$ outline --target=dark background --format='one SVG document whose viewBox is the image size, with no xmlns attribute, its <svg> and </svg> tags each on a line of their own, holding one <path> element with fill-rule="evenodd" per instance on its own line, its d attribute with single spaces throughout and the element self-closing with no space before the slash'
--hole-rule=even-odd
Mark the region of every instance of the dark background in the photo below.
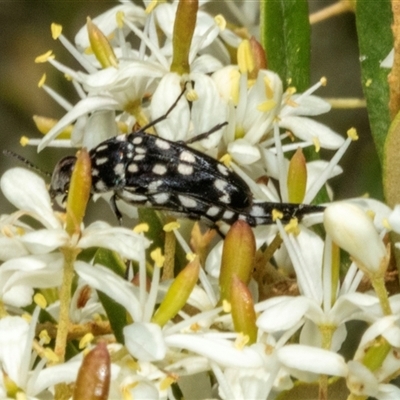
<svg viewBox="0 0 400 400">
<path fill-rule="evenodd" d="M 58 160 L 66 154 L 71 154 L 71 150 L 47 148 L 37 155 L 34 147 L 20 147 L 19 142 L 20 136 L 40 137 L 32 120 L 32 115 L 36 114 L 60 119 L 64 112 L 37 84 L 43 73 L 47 74 L 46 83 L 74 104 L 78 97 L 60 73 L 49 64 L 34 64 L 34 58 L 52 48 L 58 60 L 70 66 L 78 68 L 74 60 L 58 41 L 51 39 L 50 24 L 54 22 L 63 25 L 63 32 L 72 42 L 76 33 L 85 23 L 87 16 L 95 17 L 118 3 L 109 1 L 56 1 L 52 0 L 30 1 L 0 1 L 0 150 L 7 149 L 12 150 L 24 156 L 45 170 L 51 171 Z M 328 86 L 319 90 L 317 94 L 323 97 L 362 97 L 359 61 L 354 15 L 347 13 L 312 26 L 312 82 L 318 81 L 322 75 L 328 78 Z M 361 139 L 353 144 L 341 163 L 345 174 L 330 181 L 337 199 L 358 196 L 368 193 L 373 197 L 382 198 L 379 166 L 370 135 L 366 109 L 352 109 L 348 110 L 334 110 L 319 119 L 344 136 L 349 128 L 355 126 Z M 12 166 L 20 165 L 16 160 L 5 157 L 0 154 L 0 174 Z M 310 11 L 317 10 L 335 2 L 315 0 L 309 1 Z M 0 214 L 11 212 L 13 208 L 0 192 Z M 99 206 L 93 204 L 89 207 L 92 219 L 104 212 Z"/>
</svg>

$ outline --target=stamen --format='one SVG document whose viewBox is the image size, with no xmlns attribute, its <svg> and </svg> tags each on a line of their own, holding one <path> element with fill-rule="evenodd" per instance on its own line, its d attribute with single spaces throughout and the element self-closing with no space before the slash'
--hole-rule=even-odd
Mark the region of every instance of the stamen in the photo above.
<svg viewBox="0 0 400 400">
<path fill-rule="evenodd" d="M 82 55 L 76 48 L 62 33 L 62 26 L 58 24 L 52 23 L 51 26 L 51 30 L 53 39 L 56 40 L 58 39 L 62 44 L 77 61 L 87 72 L 91 74 L 97 72 L 97 69 L 85 58 Z"/>
<path fill-rule="evenodd" d="M 325 184 L 331 175 L 334 168 L 338 163 L 350 145 L 353 140 L 349 135 L 348 137 L 338 150 L 329 162 L 326 168 L 322 172 L 317 179 L 312 185 L 306 194 L 304 200 L 305 203 L 311 203 L 311 202 L 320 190 Z M 354 134 L 351 135 L 354 137 Z"/>
</svg>

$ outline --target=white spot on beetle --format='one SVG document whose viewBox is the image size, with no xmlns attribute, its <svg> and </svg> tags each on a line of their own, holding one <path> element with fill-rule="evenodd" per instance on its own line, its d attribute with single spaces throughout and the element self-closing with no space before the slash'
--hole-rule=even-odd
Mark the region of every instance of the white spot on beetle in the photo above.
<svg viewBox="0 0 400 400">
<path fill-rule="evenodd" d="M 170 143 L 167 142 L 158 138 L 155 141 L 155 146 L 156 146 L 161 149 L 166 150 L 168 150 L 170 147 Z"/>
<path fill-rule="evenodd" d="M 123 163 L 119 163 L 117 164 L 116 164 L 114 168 L 114 172 L 118 175 L 121 176 L 124 174 L 124 165 Z"/>
<path fill-rule="evenodd" d="M 137 161 L 141 161 L 142 160 L 146 157 L 145 156 L 144 154 L 137 154 L 139 155 L 135 155 L 133 158 L 133 160 Z"/>
<path fill-rule="evenodd" d="M 220 208 L 215 206 L 212 206 L 207 210 L 206 215 L 207 215 L 211 217 L 217 216 L 220 211 Z"/>
<path fill-rule="evenodd" d="M 223 192 L 225 188 L 228 184 L 227 182 L 221 179 L 216 179 L 214 182 L 214 186 L 219 190 Z"/>
<path fill-rule="evenodd" d="M 227 211 L 225 211 L 223 215 L 223 218 L 227 220 L 229 220 L 234 216 L 234 212 L 233 212 L 229 210 Z"/>
<path fill-rule="evenodd" d="M 99 145 L 96 149 L 96 153 L 104 151 L 104 150 L 108 149 L 108 145 L 106 144 L 102 144 L 104 145 Z"/>
<path fill-rule="evenodd" d="M 133 143 L 137 145 L 141 143 L 142 143 L 143 139 L 142 137 L 136 137 L 133 139 Z"/>
<path fill-rule="evenodd" d="M 230 195 L 227 193 L 223 194 L 225 195 L 220 196 L 219 200 L 224 203 L 227 204 L 231 203 L 230 202 Z"/>
<path fill-rule="evenodd" d="M 180 163 L 177 168 L 179 173 L 183 175 L 191 175 L 193 172 L 193 167 L 191 165 Z"/>
<path fill-rule="evenodd" d="M 147 186 L 149 187 L 147 187 L 149 191 L 157 191 L 159 187 L 163 184 L 163 181 L 161 180 L 155 180 L 157 181 L 153 181 Z"/>
<path fill-rule="evenodd" d="M 108 189 L 105 183 L 101 180 L 100 179 L 97 183 L 96 181 L 95 187 L 97 191 L 102 192 L 107 191 Z"/>
<path fill-rule="evenodd" d="M 265 212 L 263 208 L 261 206 L 253 205 L 252 209 L 250 211 L 250 215 L 256 217 L 260 217 L 265 216 Z"/>
<path fill-rule="evenodd" d="M 137 202 L 143 202 L 147 200 L 147 196 L 133 193 L 128 191 L 123 191 L 121 196 L 125 199 L 130 201 Z"/>
<path fill-rule="evenodd" d="M 197 205 L 197 201 L 189 197 L 187 197 L 182 195 L 178 195 L 179 200 L 184 207 L 189 208 L 195 208 Z"/>
<path fill-rule="evenodd" d="M 139 154 L 144 154 L 146 153 L 146 149 L 142 147 L 136 147 L 135 150 L 136 153 Z"/>
<path fill-rule="evenodd" d="M 133 173 L 139 172 L 138 171 L 139 169 L 137 164 L 133 163 L 130 163 L 127 168 L 128 172 Z"/>
<path fill-rule="evenodd" d="M 187 151 L 182 151 L 179 157 L 181 161 L 184 161 L 188 163 L 194 163 L 196 159 L 195 158 L 195 157 L 191 152 Z"/>
<path fill-rule="evenodd" d="M 222 164 L 218 164 L 217 167 L 221 174 L 225 175 L 225 176 L 229 175 L 229 170 Z"/>
<path fill-rule="evenodd" d="M 153 194 L 152 199 L 158 204 L 162 204 L 166 203 L 169 199 L 170 195 L 167 193 L 159 193 L 154 195 Z"/>
<path fill-rule="evenodd" d="M 96 158 L 95 161 L 96 165 L 98 165 L 98 166 L 106 163 L 110 160 L 109 159 L 108 157 L 105 157 L 101 158 Z"/>
<path fill-rule="evenodd" d="M 152 172 L 158 175 L 163 175 L 167 172 L 167 168 L 163 165 L 161 164 L 157 164 L 152 168 Z"/>
</svg>

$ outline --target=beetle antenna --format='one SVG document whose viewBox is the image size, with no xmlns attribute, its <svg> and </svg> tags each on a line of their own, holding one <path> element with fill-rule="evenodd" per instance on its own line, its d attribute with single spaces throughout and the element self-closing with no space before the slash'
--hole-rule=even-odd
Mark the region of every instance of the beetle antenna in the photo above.
<svg viewBox="0 0 400 400">
<path fill-rule="evenodd" d="M 20 155 L 9 150 L 3 150 L 3 154 L 9 157 L 13 157 L 22 162 L 26 165 L 31 169 L 45 176 L 50 177 L 52 176 L 52 173 L 45 171 L 44 171 L 29 161 L 25 158 Z"/>
</svg>

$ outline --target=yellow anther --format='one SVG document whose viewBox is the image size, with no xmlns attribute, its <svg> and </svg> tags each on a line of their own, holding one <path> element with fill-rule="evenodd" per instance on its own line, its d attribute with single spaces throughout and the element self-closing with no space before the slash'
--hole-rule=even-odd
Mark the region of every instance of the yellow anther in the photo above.
<svg viewBox="0 0 400 400">
<path fill-rule="evenodd" d="M 160 268 L 162 267 L 165 261 L 165 257 L 162 255 L 161 250 L 160 248 L 157 248 L 151 252 L 150 255 L 151 259 L 154 261 L 156 266 Z"/>
<path fill-rule="evenodd" d="M 118 11 L 116 14 L 116 19 L 117 25 L 119 29 L 122 29 L 124 25 L 124 19 L 125 15 L 123 11 Z"/>
<path fill-rule="evenodd" d="M 45 345 L 49 344 L 51 340 L 51 337 L 49 335 L 47 330 L 45 329 L 39 333 L 39 338 L 41 343 Z"/>
<path fill-rule="evenodd" d="M 44 351 L 44 355 L 47 360 L 52 362 L 53 363 L 57 363 L 59 361 L 59 357 L 55 354 L 53 350 L 49 348 L 45 348 Z"/>
<path fill-rule="evenodd" d="M 231 311 L 231 306 L 230 302 L 228 302 L 225 298 L 222 303 L 222 307 L 224 312 L 226 313 L 230 313 Z"/>
<path fill-rule="evenodd" d="M 194 261 L 197 256 L 196 254 L 192 253 L 187 253 L 186 255 L 186 259 L 190 262 Z"/>
<path fill-rule="evenodd" d="M 353 127 L 351 128 L 347 131 L 347 133 L 348 137 L 354 141 L 355 141 L 359 139 L 356 129 Z"/>
<path fill-rule="evenodd" d="M 273 221 L 275 221 L 279 219 L 282 219 L 283 217 L 283 213 L 281 211 L 274 209 L 272 211 L 272 217 Z"/>
<path fill-rule="evenodd" d="M 292 234 L 297 235 L 301 232 L 300 231 L 297 218 L 292 218 L 288 224 L 284 228 L 287 233 L 291 233 Z"/>
<path fill-rule="evenodd" d="M 325 77 L 321 77 L 320 81 L 321 85 L 322 86 L 326 86 L 327 84 L 327 78 Z"/>
<path fill-rule="evenodd" d="M 237 55 L 239 69 L 242 74 L 247 73 L 248 73 L 254 70 L 255 66 L 254 59 L 251 51 L 251 47 L 249 41 L 247 40 L 243 40 L 240 44 L 238 48 Z"/>
<path fill-rule="evenodd" d="M 217 25 L 221 31 L 225 30 L 226 26 L 226 21 L 223 15 L 221 14 L 219 14 L 215 16 L 214 19 Z"/>
<path fill-rule="evenodd" d="M 24 147 L 29 144 L 30 139 L 28 137 L 24 136 L 23 135 L 20 139 L 20 145 Z"/>
<path fill-rule="evenodd" d="M 51 30 L 52 38 L 56 41 L 61 34 L 62 32 L 62 25 L 54 23 L 52 23 L 51 26 Z"/>
<path fill-rule="evenodd" d="M 176 229 L 179 229 L 180 225 L 178 222 L 174 221 L 169 223 L 168 223 L 164 225 L 163 230 L 166 232 L 171 232 Z"/>
<path fill-rule="evenodd" d="M 232 162 L 232 158 L 230 154 L 226 153 L 228 154 L 225 154 L 225 155 L 221 157 L 219 161 L 225 165 L 225 166 L 229 167 Z"/>
<path fill-rule="evenodd" d="M 149 230 L 149 225 L 146 223 L 141 223 L 137 225 L 136 225 L 133 230 L 136 233 L 141 233 L 148 232 Z"/>
<path fill-rule="evenodd" d="M 93 340 L 94 339 L 94 335 L 92 333 L 88 333 L 84 335 L 79 342 L 79 348 L 82 349 L 86 348 Z"/>
<path fill-rule="evenodd" d="M 46 78 L 46 74 L 44 73 L 38 83 L 38 87 L 40 88 L 45 84 Z"/>
<path fill-rule="evenodd" d="M 34 296 L 33 301 L 34 299 L 35 304 L 37 304 L 40 308 L 45 309 L 47 305 L 47 302 L 44 296 L 40 293 L 36 293 Z"/>
<path fill-rule="evenodd" d="M 44 63 L 51 59 L 54 59 L 55 57 L 52 52 L 52 50 L 50 50 L 45 53 L 36 57 L 35 59 L 35 63 Z"/>
</svg>

